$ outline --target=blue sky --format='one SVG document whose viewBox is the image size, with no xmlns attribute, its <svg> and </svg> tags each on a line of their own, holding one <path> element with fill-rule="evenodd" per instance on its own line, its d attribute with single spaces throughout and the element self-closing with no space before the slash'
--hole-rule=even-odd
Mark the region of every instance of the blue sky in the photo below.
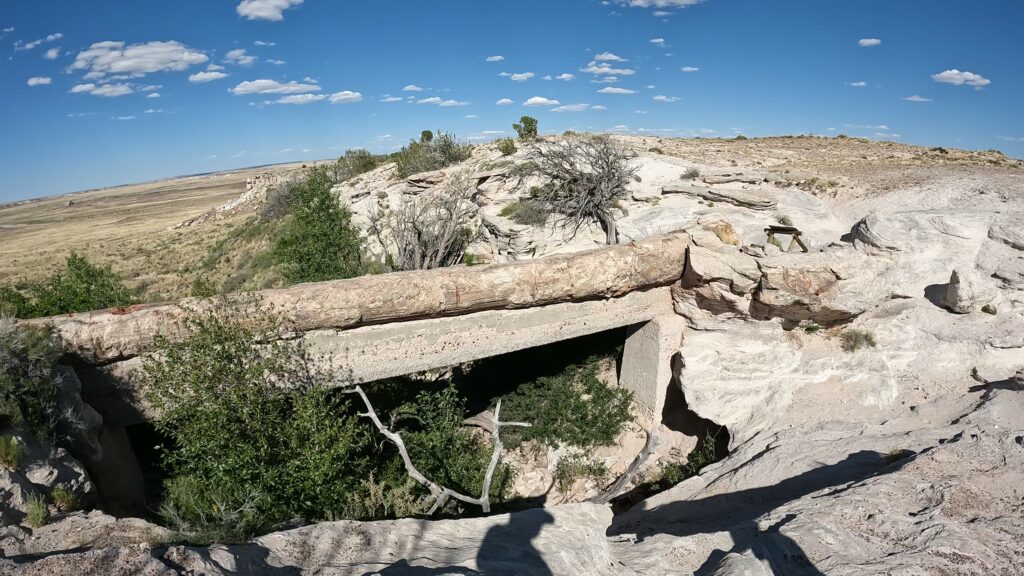
<svg viewBox="0 0 1024 576">
<path fill-rule="evenodd" d="M 506 134 L 523 113 L 538 117 L 542 131 L 582 130 L 690 136 L 845 134 L 921 144 L 997 150 L 1024 158 L 1024 2 L 1017 0 L 515 0 L 263 0 L 91 1 L 0 0 L 0 202 L 185 174 L 288 161 L 334 157 L 351 147 L 390 152 L 423 129 L 450 131 L 479 142 Z"/>
</svg>

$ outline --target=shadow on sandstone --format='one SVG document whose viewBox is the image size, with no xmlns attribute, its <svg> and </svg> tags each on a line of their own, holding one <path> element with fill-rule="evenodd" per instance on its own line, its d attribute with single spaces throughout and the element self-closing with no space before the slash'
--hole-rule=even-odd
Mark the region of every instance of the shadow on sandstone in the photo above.
<svg viewBox="0 0 1024 576">
<path fill-rule="evenodd" d="M 378 570 L 366 572 L 363 576 L 466 576 L 475 575 L 498 576 L 554 576 L 553 572 L 532 542 L 540 533 L 543 526 L 554 523 L 554 516 L 541 509 L 511 514 L 507 524 L 492 526 L 485 535 L 476 554 L 476 570 L 461 566 L 428 567 L 411 565 L 408 560 L 404 559 Z M 433 564 L 433 560 L 428 557 L 414 560 Z"/>
<path fill-rule="evenodd" d="M 734 544 L 730 550 L 714 550 L 695 574 L 713 574 L 727 557 L 748 552 L 769 566 L 775 574 L 810 576 L 822 574 L 810 561 L 797 543 L 780 532 L 781 528 L 797 516 L 790 513 L 766 529 L 760 529 L 757 520 L 784 504 L 823 490 L 829 491 L 813 498 L 830 497 L 860 485 L 868 479 L 897 471 L 917 455 L 910 453 L 898 460 L 873 451 L 859 451 L 834 464 L 825 465 L 784 480 L 774 485 L 709 496 L 705 498 L 672 502 L 647 510 L 633 510 L 617 519 L 607 531 L 608 536 L 635 535 L 637 542 L 659 534 L 682 537 L 728 531 Z M 763 457 L 771 448 L 753 457 L 752 461 Z"/>
</svg>

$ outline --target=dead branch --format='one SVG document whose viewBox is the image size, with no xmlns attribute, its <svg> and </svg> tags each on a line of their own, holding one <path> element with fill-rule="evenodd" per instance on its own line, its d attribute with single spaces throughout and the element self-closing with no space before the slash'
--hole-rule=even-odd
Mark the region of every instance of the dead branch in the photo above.
<svg viewBox="0 0 1024 576">
<path fill-rule="evenodd" d="M 500 428 L 506 426 L 528 427 L 532 424 L 521 422 L 500 422 L 501 399 L 498 400 L 491 422 L 493 452 L 483 482 L 480 497 L 476 498 L 465 495 L 429 480 L 416 468 L 400 435 L 390 430 L 381 422 L 368 397 L 359 385 L 350 392 L 359 394 L 368 412 L 359 415 L 369 418 L 383 435 L 397 446 L 408 475 L 427 488 L 436 500 L 426 515 L 432 515 L 438 510 L 442 508 L 450 497 L 466 503 L 480 506 L 485 514 L 490 512 L 489 492 L 493 477 L 500 460 L 503 447 L 500 437 Z"/>
</svg>

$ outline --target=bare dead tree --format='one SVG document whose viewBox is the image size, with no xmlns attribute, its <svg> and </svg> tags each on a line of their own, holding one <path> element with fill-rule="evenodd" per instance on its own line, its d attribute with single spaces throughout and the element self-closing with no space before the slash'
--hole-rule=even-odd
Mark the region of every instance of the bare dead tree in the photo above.
<svg viewBox="0 0 1024 576">
<path fill-rule="evenodd" d="M 466 503 L 480 506 L 485 514 L 490 512 L 490 488 L 494 474 L 500 461 L 503 446 L 500 437 L 500 428 L 508 426 L 528 427 L 532 424 L 521 422 L 500 422 L 501 402 L 499 398 L 490 423 L 493 450 L 491 458 L 485 474 L 479 497 L 474 498 L 438 484 L 425 477 L 415 466 L 400 434 L 393 432 L 381 422 L 369 399 L 359 385 L 350 391 L 359 395 L 366 407 L 367 412 L 359 415 L 369 418 L 383 435 L 396 445 L 402 458 L 404 465 L 409 476 L 427 488 L 435 500 L 426 515 L 432 515 L 443 507 L 450 497 Z"/>
<path fill-rule="evenodd" d="M 467 247 L 479 234 L 479 226 L 473 222 L 477 209 L 470 198 L 474 190 L 473 181 L 463 178 L 456 178 L 440 188 L 405 201 L 395 209 L 381 208 L 370 214 L 368 232 L 376 238 L 389 258 L 390 267 L 396 270 L 419 270 L 450 266 L 460 262 Z"/>
<path fill-rule="evenodd" d="M 538 145 L 532 152 L 531 159 L 536 165 L 535 172 L 548 180 L 548 184 L 542 188 L 539 197 L 556 213 L 561 215 L 560 223 L 573 237 L 580 228 L 591 222 L 598 222 L 606 234 L 606 244 L 618 244 L 618 233 L 613 211 L 618 208 L 619 201 L 627 195 L 627 186 L 637 170 L 629 161 L 635 156 L 606 136 L 593 136 L 573 136 L 563 141 Z"/>
</svg>

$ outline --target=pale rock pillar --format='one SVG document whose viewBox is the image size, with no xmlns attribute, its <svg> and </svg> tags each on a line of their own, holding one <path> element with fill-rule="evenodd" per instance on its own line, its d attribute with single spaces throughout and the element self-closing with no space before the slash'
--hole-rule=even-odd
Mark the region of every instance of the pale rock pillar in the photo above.
<svg viewBox="0 0 1024 576">
<path fill-rule="evenodd" d="M 680 351 L 685 321 L 681 316 L 671 314 L 659 316 L 644 324 L 631 327 L 625 343 L 620 378 L 620 385 L 633 392 L 639 419 L 648 429 L 652 429 L 660 423 L 667 390 L 673 378 L 672 357 Z"/>
</svg>

